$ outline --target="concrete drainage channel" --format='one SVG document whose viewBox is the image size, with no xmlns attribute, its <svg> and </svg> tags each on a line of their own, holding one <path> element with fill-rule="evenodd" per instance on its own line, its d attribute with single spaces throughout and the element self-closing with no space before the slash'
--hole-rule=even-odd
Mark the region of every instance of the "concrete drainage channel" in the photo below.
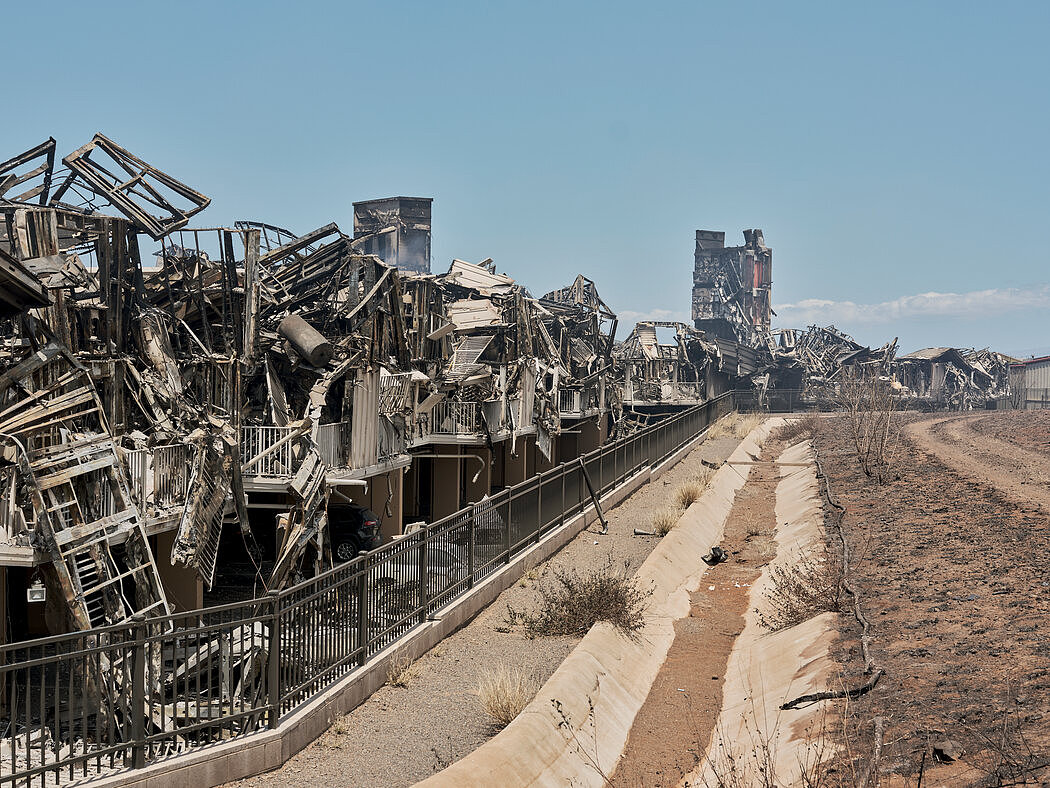
<svg viewBox="0 0 1050 788">
<path fill-rule="evenodd" d="M 700 587 L 706 567 L 698 558 L 720 543 L 734 500 L 750 475 L 750 462 L 760 455 L 763 442 L 783 420 L 769 419 L 750 433 L 713 478 L 705 494 L 682 514 L 677 526 L 664 538 L 636 573 L 639 584 L 654 588 L 645 626 L 636 639 L 626 639 L 607 624 L 596 624 L 539 691 L 533 701 L 507 728 L 469 755 L 419 784 L 427 788 L 472 786 L 607 785 L 626 746 L 636 715 L 644 704 L 675 637 L 674 621 L 690 614 L 690 592 Z M 820 539 L 823 519 L 812 456 L 806 443 L 787 449 L 779 460 L 781 477 L 776 489 L 777 553 L 752 587 L 744 628 L 734 645 L 728 661 L 722 710 L 707 750 L 734 756 L 738 769 L 754 775 L 762 764 L 747 760 L 766 757 L 753 746 L 754 733 L 760 730 L 776 763 L 779 785 L 797 784 L 800 764 L 812 761 L 804 731 L 819 723 L 824 704 L 813 704 L 802 710 L 780 711 L 779 706 L 796 695 L 826 687 L 835 670 L 829 654 L 834 618 L 828 613 L 781 632 L 767 633 L 759 624 L 755 608 L 762 605 L 772 566 L 788 564 L 803 550 L 810 550 Z M 713 758 L 682 779 L 682 786 L 717 785 L 723 779 Z"/>
<path fill-rule="evenodd" d="M 803 772 L 816 769 L 818 759 L 832 758 L 836 749 L 822 738 L 827 702 L 811 703 L 785 711 L 780 706 L 804 694 L 829 688 L 838 672 L 830 651 L 835 635 L 835 613 L 823 613 L 787 629 L 769 633 L 758 621 L 769 606 L 765 595 L 775 568 L 792 565 L 801 556 L 819 554 L 824 521 L 817 476 L 808 441 L 788 448 L 779 456 L 781 479 L 776 491 L 776 554 L 752 586 L 744 628 L 735 643 L 727 665 L 722 709 L 706 753 L 713 754 L 681 782 L 682 786 L 723 785 L 729 771 L 736 784 L 763 784 L 763 771 L 772 771 L 777 786 L 803 785 Z M 801 468 L 788 463 L 806 463 Z"/>
</svg>

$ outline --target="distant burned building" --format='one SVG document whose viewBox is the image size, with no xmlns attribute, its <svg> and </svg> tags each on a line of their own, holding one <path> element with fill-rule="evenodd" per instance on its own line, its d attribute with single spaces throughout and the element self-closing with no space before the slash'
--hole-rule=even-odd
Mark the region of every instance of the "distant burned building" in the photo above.
<svg viewBox="0 0 1050 788">
<path fill-rule="evenodd" d="M 1050 408 L 1050 356 L 1037 357 L 1009 364 L 1009 407 L 1029 410 Z"/>
<path fill-rule="evenodd" d="M 733 340 L 752 346 L 759 344 L 770 327 L 770 305 L 772 250 L 765 245 L 762 230 L 744 230 L 745 245 L 725 248 L 725 232 L 699 229 L 696 233 L 695 261 L 692 297 L 692 317 L 696 328 L 704 331 L 710 336 Z"/>
<path fill-rule="evenodd" d="M 404 197 L 393 197 L 358 202 L 354 203 L 354 232 L 355 248 L 366 254 L 375 254 L 386 264 L 402 270 L 421 273 L 431 273 L 431 230 L 432 198 Z"/>
</svg>

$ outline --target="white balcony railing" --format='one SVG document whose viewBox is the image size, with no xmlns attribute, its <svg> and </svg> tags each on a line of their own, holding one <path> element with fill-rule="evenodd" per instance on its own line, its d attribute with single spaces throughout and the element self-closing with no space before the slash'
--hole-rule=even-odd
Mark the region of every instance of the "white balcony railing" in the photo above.
<svg viewBox="0 0 1050 788">
<path fill-rule="evenodd" d="M 267 426 L 242 426 L 241 445 L 242 462 L 249 463 L 256 457 L 276 445 L 295 430 L 291 427 Z M 244 469 L 244 475 L 249 476 L 276 477 L 291 477 L 296 469 L 293 452 L 294 441 L 289 440 Z"/>
<path fill-rule="evenodd" d="M 561 388 L 559 391 L 559 412 L 563 415 L 577 415 L 581 413 L 582 391 L 578 389 Z"/>
<path fill-rule="evenodd" d="M 149 452 L 145 449 L 136 449 L 134 450 L 125 450 L 124 455 L 126 460 L 131 494 L 137 504 L 141 507 L 145 504 L 151 487 L 148 473 L 150 462 Z"/>
<path fill-rule="evenodd" d="M 264 426 L 242 427 L 242 461 L 247 463 L 267 450 L 278 447 L 243 471 L 246 476 L 275 478 L 287 478 L 294 475 L 298 468 L 294 453 L 295 439 L 278 446 L 295 429 L 290 427 Z M 348 468 L 350 436 L 350 421 L 318 425 L 316 436 L 317 448 L 322 458 L 330 468 Z"/>
<path fill-rule="evenodd" d="M 160 510 L 184 505 L 188 491 L 188 482 L 193 446 L 188 444 L 169 444 L 146 449 L 124 450 L 132 496 L 144 514 L 155 514 Z"/>
<path fill-rule="evenodd" d="M 153 500 L 156 506 L 164 508 L 183 505 L 189 492 L 188 486 L 192 461 L 196 448 L 189 444 L 170 444 L 153 448 L 152 461 Z"/>
<path fill-rule="evenodd" d="M 430 412 L 419 416 L 417 423 L 420 436 L 424 437 L 428 435 L 475 435 L 482 431 L 481 409 L 479 404 L 475 402 L 464 402 L 444 401 L 436 404 Z"/>
</svg>

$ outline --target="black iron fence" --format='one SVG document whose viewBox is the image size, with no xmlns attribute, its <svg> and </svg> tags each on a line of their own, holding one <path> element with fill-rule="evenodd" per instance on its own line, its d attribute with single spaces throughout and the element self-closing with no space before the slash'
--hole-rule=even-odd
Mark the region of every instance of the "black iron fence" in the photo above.
<svg viewBox="0 0 1050 788">
<path fill-rule="evenodd" d="M 735 408 L 741 412 L 772 413 L 788 413 L 802 411 L 832 411 L 838 409 L 839 405 L 832 396 L 818 392 L 793 389 L 780 389 L 776 390 L 738 390 L 733 392 Z"/>
<path fill-rule="evenodd" d="M 55 785 L 125 767 L 139 768 L 161 757 L 279 724 L 280 719 L 372 658 L 590 505 L 590 485 L 602 496 L 645 467 L 657 464 L 733 408 L 732 392 L 678 414 L 543 473 L 286 590 L 249 601 L 0 647 L 0 785 L 36 786 Z"/>
</svg>

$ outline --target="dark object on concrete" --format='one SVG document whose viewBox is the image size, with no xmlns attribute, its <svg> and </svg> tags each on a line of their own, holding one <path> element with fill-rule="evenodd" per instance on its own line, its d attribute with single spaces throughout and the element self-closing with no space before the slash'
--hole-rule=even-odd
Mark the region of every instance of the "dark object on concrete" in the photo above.
<svg viewBox="0 0 1050 788">
<path fill-rule="evenodd" d="M 702 560 L 707 564 L 712 566 L 725 561 L 728 560 L 728 555 L 725 550 L 718 546 L 713 546 L 708 555 L 702 556 Z"/>
</svg>

